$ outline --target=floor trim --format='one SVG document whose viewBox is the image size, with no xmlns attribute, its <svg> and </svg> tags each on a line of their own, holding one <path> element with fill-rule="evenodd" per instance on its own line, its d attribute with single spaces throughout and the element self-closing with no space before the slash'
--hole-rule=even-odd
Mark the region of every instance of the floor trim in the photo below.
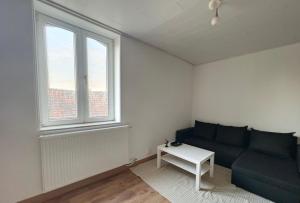
<svg viewBox="0 0 300 203">
<path fill-rule="evenodd" d="M 18 203 L 41 203 L 58 197 L 64 194 L 72 191 L 86 186 L 115 175 L 120 173 L 130 168 L 151 160 L 156 158 L 156 154 L 137 161 L 133 164 L 134 165 L 128 166 L 124 165 L 113 169 L 94 176 L 88 178 L 62 187 L 55 190 L 40 194 L 36 196 L 21 201 Z"/>
<path fill-rule="evenodd" d="M 153 155 L 152 155 L 143 159 L 139 160 L 132 164 L 132 165 L 128 168 L 133 167 L 146 162 L 156 158 L 157 155 L 155 154 Z"/>
</svg>

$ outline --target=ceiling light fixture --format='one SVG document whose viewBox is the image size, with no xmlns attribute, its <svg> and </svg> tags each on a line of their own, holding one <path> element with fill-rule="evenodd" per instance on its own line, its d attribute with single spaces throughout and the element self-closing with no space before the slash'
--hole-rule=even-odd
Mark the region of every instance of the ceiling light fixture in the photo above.
<svg viewBox="0 0 300 203">
<path fill-rule="evenodd" d="M 211 21 L 211 25 L 214 26 L 219 23 L 219 18 L 218 9 L 217 7 L 215 15 L 212 19 Z"/>
<path fill-rule="evenodd" d="M 221 3 L 221 0 L 210 0 L 208 6 L 210 10 L 214 10 L 218 9 L 221 5 L 222 1 Z"/>
<path fill-rule="evenodd" d="M 220 8 L 223 1 L 224 0 L 209 0 L 209 2 L 208 6 L 210 10 L 215 11 L 215 15 L 214 16 L 211 20 L 211 25 L 214 26 L 218 24 L 219 22 L 219 8 Z"/>
</svg>

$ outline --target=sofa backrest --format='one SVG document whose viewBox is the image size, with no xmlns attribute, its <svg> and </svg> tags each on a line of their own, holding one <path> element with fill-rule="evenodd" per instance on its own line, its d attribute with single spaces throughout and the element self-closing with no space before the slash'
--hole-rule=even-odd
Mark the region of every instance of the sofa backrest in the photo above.
<svg viewBox="0 0 300 203">
<path fill-rule="evenodd" d="M 230 126 L 218 125 L 217 127 L 216 138 L 216 142 L 239 147 L 246 147 L 248 142 L 248 139 L 247 126 L 241 127 Z"/>
<path fill-rule="evenodd" d="M 217 128 L 218 124 L 208 123 L 203 122 L 195 120 L 195 125 L 193 131 L 193 136 L 198 137 L 202 139 L 208 140 L 212 140 L 211 141 L 215 139 L 216 133 Z"/>
<path fill-rule="evenodd" d="M 293 137 L 294 133 L 281 133 L 271 132 L 261 131 L 253 129 L 251 129 L 249 145 L 249 149 L 260 152 L 270 155 L 279 157 L 280 158 L 295 158 L 296 154 L 297 141 L 296 137 Z"/>
<path fill-rule="evenodd" d="M 192 136 L 196 136 L 199 138 L 216 142 L 229 145 L 246 148 L 282 158 L 296 158 L 297 138 L 293 136 L 295 133 L 281 133 L 261 131 L 253 129 L 248 129 L 248 126 L 241 127 L 231 126 L 227 126 L 219 124 L 204 122 L 195 120 L 195 125 L 192 131 Z"/>
</svg>

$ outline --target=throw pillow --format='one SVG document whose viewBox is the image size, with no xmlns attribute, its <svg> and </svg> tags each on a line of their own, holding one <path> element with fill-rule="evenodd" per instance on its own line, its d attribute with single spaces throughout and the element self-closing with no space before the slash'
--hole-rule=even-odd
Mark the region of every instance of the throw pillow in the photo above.
<svg viewBox="0 0 300 203">
<path fill-rule="evenodd" d="M 202 138 L 208 140 L 214 140 L 216 132 L 217 126 L 217 124 L 208 123 L 202 122 L 196 120 L 193 132 L 193 136 L 198 136 L 196 137 Z"/>
<path fill-rule="evenodd" d="M 236 146 L 240 147 L 244 147 L 246 146 L 248 137 L 247 136 L 247 126 L 243 127 L 239 127 L 229 126 L 219 125 L 217 128 L 217 130 L 216 141 L 220 143 Z"/>
<path fill-rule="evenodd" d="M 294 136 L 292 135 L 295 133 L 280 133 L 261 131 L 253 129 L 251 129 L 250 139 L 250 143 L 249 148 L 253 150 L 276 156 L 282 158 L 288 158 L 293 157 L 295 156 L 296 140 Z"/>
</svg>

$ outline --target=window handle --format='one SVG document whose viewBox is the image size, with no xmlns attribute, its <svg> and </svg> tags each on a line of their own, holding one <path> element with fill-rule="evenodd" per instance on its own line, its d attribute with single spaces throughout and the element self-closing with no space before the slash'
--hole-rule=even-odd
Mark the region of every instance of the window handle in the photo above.
<svg viewBox="0 0 300 203">
<path fill-rule="evenodd" d="M 84 75 L 84 82 L 86 86 L 88 83 L 88 76 L 86 75 Z"/>
</svg>

